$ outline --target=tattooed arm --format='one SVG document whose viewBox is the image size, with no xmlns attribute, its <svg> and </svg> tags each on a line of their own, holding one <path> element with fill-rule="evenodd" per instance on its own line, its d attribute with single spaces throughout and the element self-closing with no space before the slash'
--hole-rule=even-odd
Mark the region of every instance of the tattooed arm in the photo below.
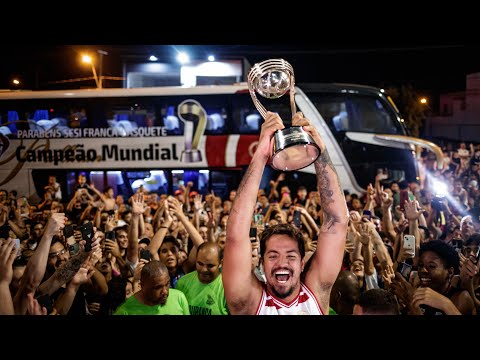
<svg viewBox="0 0 480 360">
<path fill-rule="evenodd" d="M 320 204 L 323 211 L 323 221 L 319 231 L 317 248 L 313 256 L 311 265 L 306 275 L 305 280 L 306 285 L 313 291 L 324 313 L 328 313 L 329 300 L 330 292 L 340 270 L 344 254 L 348 221 L 348 211 L 340 182 L 325 145 L 322 140 L 318 132 L 300 112 L 293 117 L 292 125 L 303 126 L 304 130 L 310 133 L 312 137 L 321 150 L 321 154 L 314 164 L 317 177 L 317 186 L 320 196 Z"/>
</svg>

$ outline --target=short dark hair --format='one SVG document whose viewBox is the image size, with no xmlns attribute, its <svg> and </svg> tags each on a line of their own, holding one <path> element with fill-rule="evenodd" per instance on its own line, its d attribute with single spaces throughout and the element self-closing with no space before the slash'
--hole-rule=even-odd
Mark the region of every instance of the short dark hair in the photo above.
<svg viewBox="0 0 480 360">
<path fill-rule="evenodd" d="M 143 238 L 137 243 L 142 244 L 144 244 L 149 245 L 150 243 L 150 239 L 146 237 L 144 238 Z"/>
<path fill-rule="evenodd" d="M 265 253 L 266 247 L 266 241 L 272 236 L 276 234 L 281 234 L 286 235 L 297 241 L 302 260 L 305 255 L 305 247 L 303 238 L 302 234 L 299 229 L 294 226 L 290 224 L 281 223 L 270 227 L 266 228 L 262 233 L 260 237 L 260 255 L 262 259 Z"/>
<path fill-rule="evenodd" d="M 480 246 L 480 233 L 474 233 L 467 239 L 464 245 L 465 246 L 469 246 L 473 245 Z"/>
<path fill-rule="evenodd" d="M 399 307 L 394 295 L 390 292 L 384 289 L 377 288 L 364 291 L 358 298 L 356 303 L 362 308 L 362 313 L 365 315 L 400 315 Z"/>
<path fill-rule="evenodd" d="M 181 248 L 179 247 L 179 243 L 175 237 L 171 235 L 166 235 L 163 240 L 162 243 L 162 245 L 166 243 L 170 243 L 174 244 L 177 248 Z"/>
<path fill-rule="evenodd" d="M 445 264 L 445 268 L 454 267 L 454 274 L 458 274 L 459 270 L 460 261 L 459 256 L 456 250 L 450 245 L 440 240 L 434 240 L 432 241 L 426 242 L 421 245 L 419 251 L 419 256 L 422 256 L 423 252 L 431 251 L 435 253 L 442 259 Z"/>
</svg>

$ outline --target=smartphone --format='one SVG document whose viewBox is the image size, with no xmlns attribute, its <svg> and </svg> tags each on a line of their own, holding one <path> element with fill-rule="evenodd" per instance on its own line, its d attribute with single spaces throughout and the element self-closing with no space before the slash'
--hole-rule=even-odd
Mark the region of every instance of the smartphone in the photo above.
<svg viewBox="0 0 480 360">
<path fill-rule="evenodd" d="M 87 252 L 91 251 L 92 239 L 94 234 L 93 231 L 93 225 L 90 221 L 86 223 L 82 225 L 81 225 L 80 229 L 82 234 L 82 239 L 86 241 L 85 247 L 85 251 Z"/>
<path fill-rule="evenodd" d="M 150 261 L 152 257 L 152 256 L 151 252 L 147 249 L 140 249 L 140 253 L 139 254 L 141 259 L 144 259 Z"/>
<path fill-rule="evenodd" d="M 115 231 L 111 230 L 113 231 L 110 231 L 106 232 L 105 237 L 105 239 L 110 240 L 115 240 Z"/>
<path fill-rule="evenodd" d="M 372 215 L 370 210 L 363 210 L 362 218 L 364 217 L 368 219 L 370 222 Z"/>
<path fill-rule="evenodd" d="M 412 272 L 412 265 L 409 264 L 404 262 L 400 262 L 402 263 L 398 263 L 397 270 L 407 281 L 409 281 L 411 270 Z"/>
<path fill-rule="evenodd" d="M 401 190 L 400 193 L 400 208 L 403 212 L 405 208 L 404 209 L 405 202 L 409 200 L 408 190 Z"/>
<path fill-rule="evenodd" d="M 410 250 L 414 252 L 415 250 L 415 236 L 413 235 L 404 235 L 403 240 L 403 248 L 406 250 Z"/>
<path fill-rule="evenodd" d="M 263 225 L 263 215 L 261 214 L 254 214 L 254 223 L 257 225 Z"/>
<path fill-rule="evenodd" d="M 293 216 L 293 224 L 298 228 L 302 227 L 301 226 L 301 212 L 297 210 L 295 210 Z"/>
<path fill-rule="evenodd" d="M 21 256 L 22 254 L 20 246 L 20 239 L 16 238 L 17 239 L 14 239 L 16 250 L 17 248 L 17 252 L 16 256 L 17 258 Z"/>
<path fill-rule="evenodd" d="M 252 241 L 256 241 L 257 233 L 257 229 L 256 227 L 252 227 L 250 229 L 249 236 L 250 238 L 254 238 L 256 239 Z"/>
</svg>

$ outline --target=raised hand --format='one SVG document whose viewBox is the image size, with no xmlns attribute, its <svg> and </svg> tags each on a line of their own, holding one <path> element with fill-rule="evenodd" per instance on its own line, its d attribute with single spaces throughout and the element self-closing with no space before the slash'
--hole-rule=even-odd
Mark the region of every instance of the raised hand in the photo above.
<svg viewBox="0 0 480 360">
<path fill-rule="evenodd" d="M 308 132 L 312 137 L 315 142 L 319 147 L 322 152 L 325 150 L 325 145 L 319 134 L 317 129 L 315 127 L 311 125 L 310 121 L 306 118 L 304 116 L 302 112 L 298 112 L 293 116 L 292 121 L 292 126 L 302 126 L 304 131 Z"/>
<path fill-rule="evenodd" d="M 202 202 L 202 195 L 200 194 L 198 194 L 194 196 L 194 207 L 196 211 L 198 211 L 204 208 L 204 206 L 205 202 Z"/>
<path fill-rule="evenodd" d="M 140 194 L 135 194 L 132 198 L 132 214 L 135 214 L 140 215 L 144 213 L 148 207 L 148 206 L 144 204 L 144 198 L 143 193 L 138 193 Z"/>
<path fill-rule="evenodd" d="M 109 252 L 115 257 L 121 257 L 121 254 L 120 249 L 118 243 L 114 240 L 106 239 L 104 243 L 105 245 L 105 251 Z"/>
<path fill-rule="evenodd" d="M 0 284 L 5 284 L 10 285 L 13 275 L 13 270 L 12 266 L 16 256 L 17 251 L 14 240 L 10 238 L 5 239 L 7 240 L 0 239 Z"/>
<path fill-rule="evenodd" d="M 409 200 L 404 203 L 405 215 L 406 219 L 411 220 L 417 220 L 422 213 L 419 210 L 419 205 L 417 200 Z"/>
<path fill-rule="evenodd" d="M 271 112 L 267 112 L 265 120 L 262 127 L 256 152 L 254 153 L 261 155 L 267 161 L 270 157 L 272 153 L 273 142 L 273 137 L 274 133 L 278 130 L 284 129 L 285 127 L 282 120 L 278 114 Z"/>
<path fill-rule="evenodd" d="M 48 315 L 47 313 L 47 309 L 46 307 L 42 307 L 39 303 L 34 297 L 33 293 L 31 292 L 27 294 L 27 311 L 29 315 Z"/>
<path fill-rule="evenodd" d="M 65 224 L 68 219 L 66 218 L 64 213 L 53 213 L 49 218 L 49 219 L 45 228 L 44 236 L 45 235 L 49 236 L 51 237 L 58 234 L 65 226 Z"/>
<path fill-rule="evenodd" d="M 393 203 L 393 198 L 391 198 L 387 192 L 383 191 L 382 191 L 380 195 L 381 202 L 381 206 L 387 208 L 389 208 Z"/>
<path fill-rule="evenodd" d="M 82 265 L 72 279 L 70 283 L 74 286 L 79 286 L 87 282 L 93 275 L 95 271 L 90 265 L 86 265 L 86 266 Z"/>
</svg>

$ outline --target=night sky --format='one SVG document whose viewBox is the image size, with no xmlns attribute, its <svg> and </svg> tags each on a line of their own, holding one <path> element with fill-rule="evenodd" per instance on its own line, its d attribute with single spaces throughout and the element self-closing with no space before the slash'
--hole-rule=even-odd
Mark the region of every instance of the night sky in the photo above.
<svg viewBox="0 0 480 360">
<path fill-rule="evenodd" d="M 465 90 L 466 74 L 480 72 L 480 42 L 441 41 L 435 42 L 397 42 L 387 44 L 365 43 L 326 42 L 320 45 L 314 44 L 293 44 L 289 43 L 236 45 L 227 43 L 217 45 L 185 44 L 177 45 L 149 43 L 145 44 L 132 42 L 112 45 L 93 43 L 93 45 L 18 44 L 0 47 L 0 89 L 12 88 L 11 79 L 16 76 L 22 80 L 22 89 L 43 89 L 54 88 L 48 82 L 92 76 L 90 66 L 80 63 L 80 53 L 86 49 L 95 50 L 100 49 L 108 51 L 109 55 L 103 57 L 103 74 L 111 76 L 123 76 L 122 65 L 124 61 L 143 61 L 151 54 L 158 56 L 159 60 L 174 61 L 175 50 L 187 50 L 193 59 L 205 59 L 207 54 L 211 52 L 219 59 L 245 57 L 251 64 L 271 58 L 283 58 L 291 63 L 294 68 L 297 84 L 308 82 L 336 82 L 355 83 L 383 87 L 411 84 L 419 94 L 430 96 L 434 98 L 443 93 Z M 121 81 L 105 83 L 106 87 L 121 86 Z M 76 86 L 80 83 L 72 83 L 72 87 Z"/>
</svg>

